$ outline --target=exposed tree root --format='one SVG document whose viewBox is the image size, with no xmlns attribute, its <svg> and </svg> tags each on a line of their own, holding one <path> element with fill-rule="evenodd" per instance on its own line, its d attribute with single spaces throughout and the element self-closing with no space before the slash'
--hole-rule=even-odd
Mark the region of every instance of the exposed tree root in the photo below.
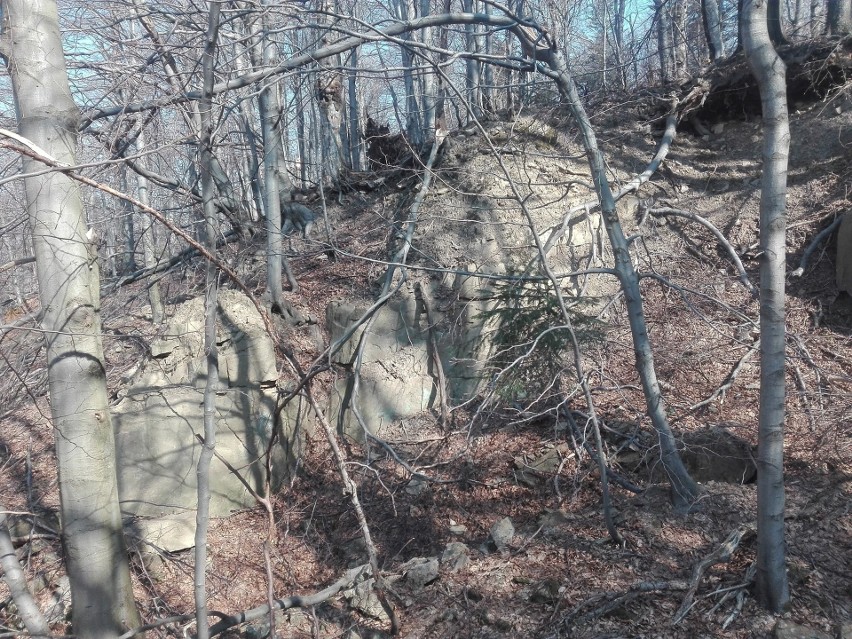
<svg viewBox="0 0 852 639">
<path fill-rule="evenodd" d="M 693 117 L 711 121 L 731 119 L 731 114 L 752 115 L 761 115 L 761 102 L 757 84 L 744 54 L 739 53 L 718 64 L 710 66 L 705 73 L 680 87 L 680 119 Z M 852 75 L 852 36 L 841 39 L 827 38 L 786 45 L 778 48 L 778 54 L 787 66 L 786 81 L 789 101 L 823 99 L 839 86 L 845 84 Z"/>
</svg>

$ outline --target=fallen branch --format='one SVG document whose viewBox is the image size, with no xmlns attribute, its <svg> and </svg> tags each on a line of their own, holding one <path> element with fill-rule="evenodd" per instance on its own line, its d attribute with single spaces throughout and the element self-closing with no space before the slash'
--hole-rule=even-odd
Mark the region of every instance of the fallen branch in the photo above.
<svg viewBox="0 0 852 639">
<path fill-rule="evenodd" d="M 729 561 L 736 550 L 744 539 L 756 533 L 756 525 L 753 521 L 740 526 L 732 532 L 718 548 L 699 562 L 693 570 L 693 574 L 689 582 L 689 587 L 681 605 L 673 619 L 673 625 L 677 624 L 685 618 L 692 607 L 695 594 L 697 590 L 702 576 L 708 568 L 716 564 Z"/>
<path fill-rule="evenodd" d="M 29 256 L 13 260 L 0 265 L 0 273 L 10 269 L 14 268 L 18 266 L 24 265 L 35 262 L 35 256 Z"/>
<path fill-rule="evenodd" d="M 338 580 L 326 588 L 310 595 L 293 595 L 283 599 L 275 599 L 272 607 L 267 604 L 232 615 L 227 615 L 211 610 L 210 614 L 219 617 L 219 621 L 209 627 L 209 636 L 212 637 L 238 625 L 261 618 L 269 614 L 271 610 L 285 610 L 293 608 L 307 608 L 318 605 L 328 600 L 336 594 L 353 586 L 362 575 L 369 572 L 369 565 L 365 564 L 349 570 Z M 173 623 L 181 623 L 195 618 L 193 614 L 174 616 L 158 620 L 131 630 L 122 635 L 117 639 L 130 639 L 139 634 Z"/>
<path fill-rule="evenodd" d="M 798 268 L 791 272 L 790 277 L 801 277 L 807 265 L 809 258 L 823 240 L 827 239 L 842 222 L 844 216 L 840 215 L 831 224 L 815 236 L 805 249 L 799 264 Z"/>
<path fill-rule="evenodd" d="M 693 213 L 669 207 L 648 209 L 648 213 L 656 217 L 663 216 L 674 216 L 681 217 L 695 222 L 705 227 L 714 235 L 721 246 L 727 251 L 739 274 L 740 280 L 751 294 L 756 294 L 756 289 L 750 280 L 738 255 L 730 243 L 718 228 L 708 220 L 703 217 Z"/>
<path fill-rule="evenodd" d="M 18 609 L 18 613 L 29 634 L 37 637 L 50 635 L 49 627 L 44 616 L 29 591 L 26 579 L 17 557 L 6 522 L 7 517 L 5 507 L 0 504 L 0 564 L 3 568 L 4 578 L 12 598 Z"/>
<path fill-rule="evenodd" d="M 665 591 L 680 591 L 687 590 L 688 584 L 682 581 L 675 580 L 662 582 L 640 582 L 632 586 L 625 592 L 607 592 L 596 595 L 575 606 L 561 621 L 562 625 L 579 624 L 605 615 L 619 608 L 635 599 L 642 594 Z M 588 612 L 581 614 L 583 610 L 593 605 L 598 606 Z"/>
</svg>

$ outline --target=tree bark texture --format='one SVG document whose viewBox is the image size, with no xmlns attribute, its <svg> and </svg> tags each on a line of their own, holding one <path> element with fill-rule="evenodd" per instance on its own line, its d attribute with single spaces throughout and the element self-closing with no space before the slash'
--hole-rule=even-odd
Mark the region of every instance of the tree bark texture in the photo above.
<svg viewBox="0 0 852 639">
<path fill-rule="evenodd" d="M 47 348 L 50 399 L 56 445 L 65 555 L 72 594 L 74 634 L 82 639 L 109 639 L 140 623 L 132 594 L 128 560 L 124 545 L 116 477 L 114 435 L 109 412 L 101 334 L 98 266 L 95 246 L 88 240 L 81 198 L 76 183 L 61 173 L 55 172 L 24 179 L 28 217 L 32 231 Z M 19 132 L 59 162 L 74 166 L 79 113 L 71 95 L 63 54 L 55 0 L 6 0 L 2 4 L 6 30 L 5 39 L 18 116 Z M 41 172 L 45 165 L 26 157 L 22 164 L 25 173 Z"/>
<path fill-rule="evenodd" d="M 672 61 L 672 41 L 671 37 L 669 13 L 664 0 L 654 0 L 657 36 L 657 49 L 660 65 L 661 82 L 665 84 L 669 83 L 673 78 Z"/>
<path fill-rule="evenodd" d="M 790 598 L 785 562 L 783 441 L 785 417 L 785 341 L 786 187 L 790 138 L 784 65 L 771 43 L 767 20 L 767 0 L 745 0 L 742 18 L 745 50 L 760 90 L 764 126 L 763 165 L 760 210 L 760 317 L 761 339 L 760 355 L 761 369 L 758 446 L 758 506 L 757 595 L 762 604 L 773 612 L 781 612 L 787 605 Z"/>
<path fill-rule="evenodd" d="M 844 35 L 852 33 L 852 0 L 828 0 L 827 6 L 826 29 L 827 33 L 831 35 Z"/>
<path fill-rule="evenodd" d="M 786 44 L 786 38 L 783 29 L 781 15 L 780 0 L 768 0 L 767 7 L 767 20 L 768 30 L 771 42 L 776 45 Z"/>
<path fill-rule="evenodd" d="M 721 18 L 719 4 L 719 0 L 702 0 L 702 16 L 704 29 L 711 61 L 715 61 L 724 57 L 724 47 L 722 39 L 721 26 Z"/>
<path fill-rule="evenodd" d="M 207 622 L 208 610 L 206 592 L 207 554 L 207 534 L 209 523 L 210 499 L 210 467 L 215 452 L 216 434 L 216 408 L 215 403 L 219 372 L 216 332 L 216 323 L 218 299 L 218 272 L 214 262 L 208 261 L 206 265 L 206 279 L 204 345 L 207 367 L 207 376 L 203 399 L 203 442 L 196 469 L 197 485 L 197 501 L 195 541 L 194 591 L 196 618 L 197 639 L 208 639 L 210 635 Z M 219 26 L 220 2 L 209 3 L 208 25 L 202 59 L 203 80 L 202 97 L 199 103 L 201 122 L 199 141 L 200 173 L 208 252 L 215 254 L 219 227 L 215 201 L 215 159 L 213 145 L 213 131 L 216 120 L 213 116 L 212 90 L 214 83 L 215 61 Z"/>
</svg>

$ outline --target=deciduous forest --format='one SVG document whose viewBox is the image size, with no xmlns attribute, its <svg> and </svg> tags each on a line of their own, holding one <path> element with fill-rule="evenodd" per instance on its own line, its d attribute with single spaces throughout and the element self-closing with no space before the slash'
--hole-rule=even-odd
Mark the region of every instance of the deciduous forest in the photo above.
<svg viewBox="0 0 852 639">
<path fill-rule="evenodd" d="M 0 0 L 0 399 L 0 635 L 126 639 L 133 637 L 545 638 L 694 637 L 852 639 L 852 78 L 852 0 L 459 1 Z"/>
</svg>

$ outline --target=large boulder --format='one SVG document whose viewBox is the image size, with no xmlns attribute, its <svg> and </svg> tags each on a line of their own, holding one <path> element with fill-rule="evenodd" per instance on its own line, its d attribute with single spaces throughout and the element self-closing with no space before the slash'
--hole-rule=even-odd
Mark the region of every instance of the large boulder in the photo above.
<svg viewBox="0 0 852 639">
<path fill-rule="evenodd" d="M 132 517 L 135 533 L 158 546 L 172 551 L 191 544 L 197 498 L 196 467 L 201 448 L 197 435 L 203 434 L 203 397 L 207 370 L 203 344 L 204 298 L 196 298 L 178 307 L 162 339 L 151 345 L 151 359 L 145 363 L 113 410 L 116 443 L 119 496 L 123 513 Z M 260 493 L 265 492 L 268 467 L 272 469 L 271 484 L 274 489 L 287 477 L 298 457 L 306 421 L 297 403 L 291 403 L 277 424 L 278 380 L 274 346 L 254 305 L 240 292 L 224 290 L 220 293 L 217 334 L 219 357 L 219 380 L 216 401 L 217 453 L 233 467 L 233 472 L 218 457 L 213 459 L 210 475 L 211 494 L 210 513 L 215 517 L 255 504 L 243 481 Z M 267 464 L 265 456 L 275 429 L 278 437 L 270 452 L 271 464 Z"/>
</svg>

